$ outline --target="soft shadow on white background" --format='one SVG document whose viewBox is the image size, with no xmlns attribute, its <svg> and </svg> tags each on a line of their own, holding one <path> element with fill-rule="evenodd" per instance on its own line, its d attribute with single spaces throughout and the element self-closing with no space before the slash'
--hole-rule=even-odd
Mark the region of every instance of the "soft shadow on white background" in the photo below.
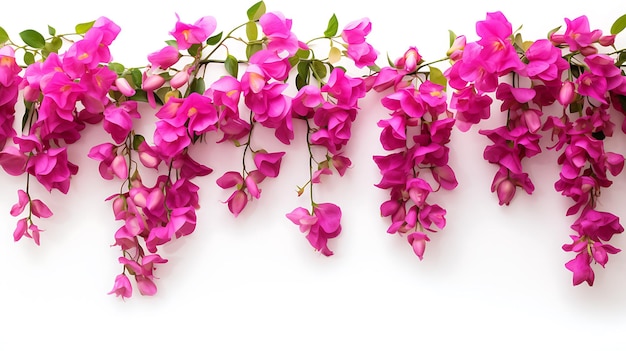
<svg viewBox="0 0 626 351">
<path fill-rule="evenodd" d="M 296 141 L 288 147 L 279 178 L 264 182 L 262 199 L 255 201 L 235 220 L 222 202 L 230 195 L 215 185 L 216 178 L 227 170 L 239 169 L 240 160 L 223 154 L 234 149 L 209 142 L 191 151 L 216 171 L 196 182 L 202 187 L 197 232 L 168 245 L 161 254 L 171 261 L 157 270 L 159 293 L 154 297 L 135 296 L 125 302 L 107 294 L 121 268 L 117 262 L 118 250 L 110 247 L 118 225 L 105 198 L 119 190 L 119 184 L 100 180 L 96 162 L 85 157 L 90 146 L 108 139 L 98 128 L 91 128 L 69 152 L 80 168 L 67 197 L 34 185 L 33 192 L 49 204 L 55 215 L 40 225 L 45 228 L 40 248 L 27 239 L 15 244 L 11 235 L 16 221 L 8 212 L 25 180 L 1 173 L 0 222 L 4 228 L 0 236 L 1 310 L 0 350 L 64 349 L 73 350 L 149 348 L 155 350 L 345 350 L 349 349 L 404 350 L 456 350 L 474 347 L 492 350 L 564 349 L 617 349 L 626 345 L 626 259 L 622 253 L 611 257 L 606 269 L 597 268 L 595 287 L 571 287 L 571 273 L 562 266 L 573 256 L 560 250 L 567 241 L 573 219 L 563 216 L 571 204 L 552 189 L 559 172 L 554 152 L 546 151 L 525 164 L 537 187 L 534 195 L 519 194 L 509 207 L 500 207 L 489 189 L 495 168 L 481 158 L 486 141 L 476 130 L 503 123 L 499 114 L 464 134 L 454 130 L 450 160 L 460 183 L 456 191 L 436 193 L 433 199 L 448 211 L 446 230 L 432 236 L 423 261 L 419 261 L 403 238 L 386 234 L 387 221 L 379 216 L 379 205 L 388 195 L 373 186 L 381 178 L 371 155 L 382 154 L 376 122 L 388 114 L 378 103 L 382 95 L 372 94 L 363 101 L 347 152 L 354 164 L 344 178 L 331 179 L 317 189 L 317 201 L 335 202 L 343 208 L 343 233 L 329 244 L 336 256 L 326 258 L 313 251 L 296 226 L 287 220 L 284 214 L 306 203 L 295 195 L 295 187 L 306 182 L 308 171 L 303 125 L 296 125 Z M 306 2 L 267 0 L 268 11 L 280 11 L 293 20 L 293 31 L 303 40 L 322 34 L 332 13 L 336 13 L 341 26 L 367 15 L 374 25 L 369 41 L 380 51 L 379 66 L 402 54 L 409 46 L 416 46 L 427 61 L 442 57 L 448 47 L 448 29 L 475 39 L 475 22 L 484 19 L 486 12 L 501 10 L 528 40 L 543 38 L 550 29 L 564 24 L 563 19 L 587 14 L 593 27 L 608 32 L 611 24 L 626 8 L 617 1 L 526 2 L 466 1 L 352 4 L 326 0 Z M 183 21 L 192 22 L 204 15 L 216 16 L 219 30 L 228 30 L 246 20 L 245 11 L 254 1 L 202 2 L 180 1 L 112 1 L 87 7 L 83 1 L 23 2 L 0 14 L 0 25 L 12 36 L 29 27 L 45 33 L 48 23 L 62 32 L 103 15 L 119 24 L 123 29 L 111 49 L 115 60 L 129 65 L 145 66 L 147 54 L 161 48 L 175 22 L 177 12 Z M 626 217 L 624 175 L 619 175 L 615 185 L 601 195 L 601 208 Z M 623 134 L 612 143 L 613 151 L 626 153 Z M 626 249 L 626 239 L 620 235 L 611 243 Z M 144 108 L 147 131 L 153 118 Z"/>
</svg>

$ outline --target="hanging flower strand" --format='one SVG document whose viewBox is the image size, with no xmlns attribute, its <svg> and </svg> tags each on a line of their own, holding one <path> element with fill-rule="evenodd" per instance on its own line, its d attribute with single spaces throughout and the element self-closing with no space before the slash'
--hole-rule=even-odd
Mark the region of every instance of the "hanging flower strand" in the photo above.
<svg viewBox="0 0 626 351">
<path fill-rule="evenodd" d="M 570 236 L 572 243 L 563 245 L 563 251 L 572 252 L 577 255 L 564 266 L 573 273 L 573 284 L 577 285 L 585 282 L 590 286 L 594 284 L 595 275 L 591 264 L 596 263 L 603 267 L 608 263 L 609 255 L 622 251 L 608 243 L 614 235 L 625 231 L 617 216 L 609 212 L 597 210 L 599 203 L 598 199 L 602 188 L 608 188 L 613 182 L 609 178 L 608 173 L 615 177 L 621 173 L 624 167 L 624 155 L 606 150 L 605 140 L 613 135 L 615 123 L 610 118 L 611 97 L 618 101 L 626 95 L 626 77 L 620 67 L 623 67 L 626 51 L 617 50 L 609 54 L 599 53 L 603 48 L 613 46 L 616 32 L 609 35 L 603 35 L 600 30 L 590 30 L 589 21 L 584 15 L 573 20 L 565 19 L 566 29 L 562 35 L 555 30 L 550 36 L 551 42 L 565 53 L 563 57 L 569 62 L 569 70 L 558 91 L 557 100 L 563 107 L 562 116 L 551 116 L 545 128 L 559 139 L 553 147 L 557 150 L 564 149 L 557 162 L 561 165 L 560 179 L 555 183 L 555 189 L 575 202 L 567 211 L 567 215 L 579 215 L 571 227 L 576 233 Z M 618 104 L 612 104 L 618 110 L 622 109 Z"/>
<path fill-rule="evenodd" d="M 287 214 L 287 218 L 299 227 L 300 231 L 305 233 L 310 245 L 325 256 L 331 256 L 333 252 L 328 246 L 328 241 L 341 233 L 341 209 L 338 205 L 328 202 L 321 203 L 314 200 L 314 186 L 321 183 L 324 176 L 332 175 L 334 170 L 342 177 L 351 165 L 351 160 L 343 154 L 343 149 L 351 137 L 351 127 L 357 116 L 359 99 L 365 96 L 368 89 L 365 79 L 348 76 L 343 67 L 335 67 L 342 55 L 348 57 L 359 68 L 367 67 L 371 70 L 378 70 L 374 63 L 378 53 L 366 41 L 366 36 L 371 32 L 371 24 L 368 18 L 350 22 L 338 36 L 338 19 L 333 15 L 323 36 L 309 41 L 329 41 L 328 59 L 318 60 L 313 49 L 300 52 L 293 64 L 297 69 L 296 84 L 299 91 L 293 100 L 292 109 L 294 118 L 306 121 L 306 139 L 309 156 L 309 180 L 297 190 L 298 196 L 304 195 L 307 186 L 311 210 L 300 206 Z M 343 52 L 336 45 L 343 47 Z"/>
<path fill-rule="evenodd" d="M 436 232 L 436 228 L 443 229 L 446 223 L 445 218 L 446 211 L 439 205 L 430 203 L 429 196 L 440 189 L 452 190 L 458 185 L 453 169 L 448 165 L 449 153 L 448 143 L 455 121 L 448 110 L 445 90 L 447 83 L 441 71 L 429 63 L 425 63 L 416 47 L 411 47 L 390 67 L 384 68 L 374 82 L 374 90 L 383 91 L 393 87 L 393 91 L 381 100 L 381 104 L 389 110 L 391 118 L 379 120 L 378 125 L 381 129 L 380 142 L 384 149 L 393 153 L 373 157 L 382 175 L 381 181 L 375 185 L 379 188 L 389 190 L 390 198 L 380 206 L 381 216 L 390 218 L 391 223 L 387 231 L 390 234 L 406 235 L 407 240 L 420 260 L 423 259 L 426 243 L 431 240 L 426 232 Z M 428 67 L 429 71 L 422 71 Z"/>
<path fill-rule="evenodd" d="M 0 143 L 4 147 L 0 155 L 0 164 L 9 175 L 19 176 L 26 173 L 26 188 L 18 191 L 18 202 L 11 210 L 12 216 L 20 216 L 28 205 L 28 215 L 20 219 L 14 232 L 15 242 L 24 237 L 32 238 L 39 246 L 41 229 L 33 222 L 33 216 L 46 219 L 53 214 L 41 200 L 31 198 L 31 182 L 33 178 L 49 192 L 55 189 L 66 195 L 69 190 L 71 177 L 77 174 L 79 168 L 68 159 L 67 146 L 78 141 L 86 124 L 94 124 L 102 120 L 108 99 L 107 94 L 115 78 L 115 73 L 108 68 L 111 56 L 108 48 L 121 29 L 104 16 L 95 21 L 77 25 L 73 34 L 58 35 L 53 27 L 49 27 L 49 39 L 34 30 L 24 30 L 19 35 L 26 45 L 18 45 L 11 41 L 2 29 L 2 42 L 9 44 L 0 48 L 3 77 L 3 101 L 16 105 L 18 88 L 23 91 L 25 111 L 22 121 L 22 132 L 20 136 L 12 129 L 14 108 L 2 109 L 5 113 L 2 117 Z M 13 47 L 24 52 L 23 60 L 26 66 L 23 79 L 16 75 L 22 72 L 15 59 Z M 59 53 L 63 46 L 63 40 L 71 43 L 67 51 Z M 9 138 L 13 143 L 5 146 Z M 74 37 L 80 38 L 74 42 Z"/>
</svg>

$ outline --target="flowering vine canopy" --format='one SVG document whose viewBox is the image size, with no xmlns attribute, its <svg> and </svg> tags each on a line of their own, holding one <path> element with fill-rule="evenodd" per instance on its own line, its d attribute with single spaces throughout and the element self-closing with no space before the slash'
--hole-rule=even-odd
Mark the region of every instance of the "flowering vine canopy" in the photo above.
<svg viewBox="0 0 626 351">
<path fill-rule="evenodd" d="M 210 152 L 209 137 L 230 146 L 232 156 L 241 159 L 241 167 L 218 175 L 215 181 L 232 216 L 242 213 L 250 201 L 261 201 L 262 187 L 280 176 L 281 163 L 294 139 L 307 144 L 308 176 L 297 186 L 296 196 L 307 198 L 308 207 L 295 207 L 283 220 L 294 223 L 313 248 L 324 256 L 333 255 L 332 240 L 342 233 L 342 209 L 335 203 L 317 201 L 316 190 L 330 177 L 343 176 L 353 165 L 346 148 L 352 137 L 351 127 L 360 114 L 359 101 L 370 94 L 377 94 L 388 114 L 377 122 L 383 154 L 371 156 L 380 171 L 380 181 L 373 187 L 389 195 L 380 206 L 380 215 L 388 219 L 388 233 L 403 237 L 420 260 L 424 258 L 426 246 L 446 225 L 446 210 L 436 202 L 459 185 L 449 161 L 449 144 L 454 127 L 465 133 L 491 115 L 494 101 L 506 117 L 504 125 L 477 131 L 490 141 L 482 156 L 495 168 L 491 189 L 500 205 L 510 205 L 518 190 L 532 195 L 535 188 L 533 176 L 525 170 L 526 161 L 545 150 L 557 152 L 560 171 L 554 189 L 571 200 L 566 215 L 574 218 L 562 249 L 572 255 L 564 267 L 572 272 L 574 285 L 594 283 L 594 268 L 606 266 L 610 256 L 621 251 L 610 242 L 624 230 L 617 216 L 599 204 L 600 191 L 611 186 L 624 167 L 624 156 L 605 144 L 616 133 L 625 133 L 626 89 L 626 49 L 615 47 L 615 38 L 626 26 L 626 14 L 617 19 L 608 32 L 592 28 L 586 16 L 569 19 L 542 38 L 523 38 L 501 12 L 492 12 L 476 23 L 476 42 L 451 32 L 449 50 L 433 60 L 423 58 L 417 47 L 409 47 L 401 56 L 380 65 L 381 48 L 375 48 L 366 40 L 373 26 L 367 17 L 343 23 L 333 14 L 318 37 L 306 40 L 292 32 L 292 21 L 279 11 L 268 11 L 262 0 L 249 8 L 238 27 L 222 31 L 214 17 L 177 18 L 163 45 L 147 55 L 144 67 L 128 67 L 114 60 L 109 47 L 122 28 L 106 17 L 76 25 L 74 33 L 60 34 L 50 25 L 46 35 L 29 28 L 13 36 L 0 27 L 0 164 L 5 172 L 25 180 L 9 213 L 16 218 L 13 234 L 15 242 L 27 238 L 39 245 L 45 238 L 41 224 L 54 213 L 36 194 L 43 191 L 67 194 L 79 169 L 68 154 L 87 129 L 102 128 L 110 140 L 84 150 L 104 180 L 118 183 L 121 189 L 107 198 L 119 227 L 112 238 L 121 268 L 109 293 L 128 299 L 136 288 L 141 295 L 155 295 L 155 268 L 168 262 L 159 249 L 176 239 L 193 233 L 198 220 L 200 179 L 212 173 L 211 167 L 198 161 L 197 153 Z M 138 107 L 147 106 L 156 120 L 150 134 L 140 134 L 136 124 L 145 116 Z M 207 74 L 209 67 L 223 70 L 218 78 Z M 293 131 L 295 124 L 303 126 L 304 136 Z M 258 129 L 270 130 L 270 134 L 258 134 Z"/>
</svg>

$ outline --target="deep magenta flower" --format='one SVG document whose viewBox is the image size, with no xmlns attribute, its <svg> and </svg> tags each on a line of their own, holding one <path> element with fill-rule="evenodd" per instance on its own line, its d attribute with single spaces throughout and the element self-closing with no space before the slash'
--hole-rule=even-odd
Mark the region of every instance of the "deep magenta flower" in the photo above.
<svg viewBox="0 0 626 351">
<path fill-rule="evenodd" d="M 565 267 L 569 270 L 573 272 L 573 285 L 578 285 L 586 281 L 589 286 L 593 286 L 595 275 L 593 270 L 590 265 L 592 261 L 592 259 L 587 252 L 579 252 L 576 257 L 565 264 Z"/>
<path fill-rule="evenodd" d="M 337 236 L 341 231 L 341 226 L 340 222 L 342 213 L 340 208 L 336 205 L 331 203 L 314 204 L 313 215 L 309 211 L 301 207 L 295 209 L 286 215 L 288 219 L 300 227 L 300 231 L 304 233 L 308 231 L 306 237 L 309 242 L 316 250 L 321 252 L 324 256 L 330 256 L 334 253 L 327 246 L 328 240 Z"/>
<path fill-rule="evenodd" d="M 262 152 L 258 152 L 254 154 L 254 162 L 258 170 L 262 174 L 267 177 L 277 177 L 279 173 L 282 159 L 286 152 L 278 152 L 272 153 Z"/>
<path fill-rule="evenodd" d="M 137 109 L 137 101 L 124 101 L 118 105 L 110 104 L 104 111 L 104 116 L 103 127 L 111 136 L 116 143 L 122 143 L 127 137 L 133 127 L 132 118 L 138 119 L 141 117 Z"/>
</svg>

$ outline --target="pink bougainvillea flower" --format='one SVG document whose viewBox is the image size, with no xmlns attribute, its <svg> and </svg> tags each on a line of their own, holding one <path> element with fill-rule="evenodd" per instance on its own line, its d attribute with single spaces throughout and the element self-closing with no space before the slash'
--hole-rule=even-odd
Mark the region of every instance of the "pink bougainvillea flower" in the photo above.
<svg viewBox="0 0 626 351">
<path fill-rule="evenodd" d="M 152 65 L 153 67 L 163 69 L 163 70 L 167 69 L 179 61 L 180 55 L 179 51 L 176 47 L 168 45 L 158 51 L 152 53 L 148 55 L 148 60 Z"/>
<path fill-rule="evenodd" d="M 42 201 L 38 199 L 35 199 L 30 202 L 31 210 L 32 214 L 37 217 L 42 218 L 48 218 L 52 216 L 53 214 L 52 212 L 47 205 L 45 205 Z"/>
<path fill-rule="evenodd" d="M 306 237 L 310 244 L 318 251 L 326 256 L 330 256 L 334 253 L 327 246 L 328 240 L 337 236 L 341 231 L 341 227 L 340 223 L 341 217 L 341 210 L 337 205 L 330 203 L 323 203 L 314 205 L 313 215 L 307 210 L 301 207 L 295 209 L 286 215 L 289 220 L 298 225 L 302 233 L 308 232 Z"/>
<path fill-rule="evenodd" d="M 239 172 L 231 171 L 225 173 L 220 177 L 216 180 L 217 185 L 221 187 L 223 189 L 227 189 L 233 187 L 242 185 L 244 183 L 244 179 L 243 178 Z"/>
<path fill-rule="evenodd" d="M 419 63 L 422 62 L 422 57 L 416 47 L 410 47 L 404 54 L 403 56 L 396 60 L 394 64 L 397 69 L 403 70 L 407 72 L 411 72 L 415 71 Z M 430 81 L 425 81 L 428 82 Z"/>
<path fill-rule="evenodd" d="M 132 119 L 138 119 L 141 117 L 137 109 L 137 101 L 125 101 L 117 105 L 111 104 L 104 109 L 104 116 L 103 127 L 111 136 L 116 143 L 122 143 L 127 137 L 133 127 Z"/>
<path fill-rule="evenodd" d="M 128 80 L 125 78 L 120 77 L 115 80 L 115 86 L 122 95 L 129 97 L 135 95 L 136 91 L 131 86 Z"/>
<path fill-rule="evenodd" d="M 279 173 L 282 159 L 286 152 L 266 153 L 268 152 L 258 152 L 254 154 L 254 162 L 257 168 L 264 176 L 269 177 L 277 177 Z"/>
<path fill-rule="evenodd" d="M 306 50 L 308 47 L 303 43 L 298 40 L 294 33 L 291 32 L 292 20 L 285 18 L 283 14 L 279 12 L 268 12 L 260 17 L 259 22 L 263 32 L 268 39 L 267 49 L 276 52 L 280 57 L 293 56 L 299 48 Z"/>
<path fill-rule="evenodd" d="M 373 66 L 378 56 L 378 51 L 373 48 L 373 46 L 365 42 L 358 44 L 352 44 L 348 45 L 347 54 L 354 62 L 358 68 L 362 68 L 368 66 Z"/>
<path fill-rule="evenodd" d="M 177 117 L 183 120 L 188 119 L 188 129 L 190 134 L 194 133 L 198 135 L 217 129 L 216 123 L 218 122 L 218 117 L 217 112 L 211 100 L 207 97 L 194 92 L 185 98 L 183 102 L 177 110 Z"/>
<path fill-rule="evenodd" d="M 625 230 L 619 222 L 619 218 L 615 215 L 607 212 L 602 212 L 592 209 L 588 209 L 583 211 L 580 217 L 572 224 L 571 228 L 581 235 L 589 236 L 593 241 L 608 241 L 616 234 L 622 233 Z"/>
<path fill-rule="evenodd" d="M 124 274 L 120 274 L 116 276 L 113 288 L 108 294 L 112 294 L 115 293 L 116 297 L 129 298 L 132 296 L 132 287 L 129 278 Z"/>
<path fill-rule="evenodd" d="M 13 234 L 14 241 L 18 241 L 24 236 L 30 237 L 30 236 L 27 231 L 28 224 L 27 223 L 28 218 L 23 218 L 19 220 L 18 221 L 16 227 Z"/>
<path fill-rule="evenodd" d="M 581 252 L 576 255 L 576 257 L 565 264 L 565 267 L 569 270 L 573 272 L 573 285 L 578 285 L 586 281 L 589 286 L 593 286 L 594 281 L 595 277 L 593 270 L 590 265 L 592 260 L 591 256 L 586 252 Z"/>
<path fill-rule="evenodd" d="M 175 27 L 170 33 L 176 40 L 177 44 L 179 50 L 186 50 L 194 44 L 199 44 L 204 42 L 213 33 L 217 26 L 217 23 L 214 17 L 210 16 L 205 16 L 196 21 L 194 24 L 188 24 L 180 21 L 180 17 L 176 13 L 177 20 Z"/>
<path fill-rule="evenodd" d="M 20 189 L 18 191 L 18 202 L 12 206 L 11 211 L 10 209 L 10 214 L 15 217 L 21 214 L 24 210 L 26 206 L 30 201 L 30 197 L 24 190 Z"/>
<path fill-rule="evenodd" d="M 566 26 L 566 30 L 563 35 L 562 40 L 569 45 L 571 51 L 576 51 L 589 46 L 598 40 L 602 36 L 602 32 L 599 30 L 595 30 L 591 31 L 588 19 L 587 17 L 583 15 L 572 20 L 565 18 Z M 552 38 L 556 38 L 554 34 Z"/>
<path fill-rule="evenodd" d="M 425 234 L 421 232 L 415 232 L 408 235 L 407 239 L 409 243 L 420 260 L 422 261 L 425 250 L 427 241 L 430 241 L 429 237 Z"/>
<path fill-rule="evenodd" d="M 587 96 L 594 98 L 599 101 L 605 104 L 607 103 L 606 98 L 606 94 L 608 91 L 607 86 L 607 82 L 606 78 L 602 76 L 598 76 L 588 71 L 586 71 L 579 76 L 576 82 L 578 87 L 578 92 L 580 95 Z"/>
<path fill-rule="evenodd" d="M 295 224 L 299 226 L 300 231 L 303 233 L 309 231 L 312 226 L 317 223 L 317 217 L 311 215 L 308 210 L 302 207 L 298 207 L 291 212 L 286 215 L 287 218 Z"/>
<path fill-rule="evenodd" d="M 236 217 L 241 213 L 246 206 L 248 202 L 248 198 L 244 190 L 235 190 L 231 195 L 226 201 L 228 205 L 229 211 Z"/>
<path fill-rule="evenodd" d="M 526 52 L 526 57 L 529 61 L 525 69 L 526 74 L 531 78 L 537 78 L 542 80 L 545 82 L 551 82 L 561 77 L 561 73 L 568 68 L 568 62 L 562 57 L 561 50 L 556 47 L 547 39 L 541 39 L 536 41 L 530 46 Z"/>
<path fill-rule="evenodd" d="M 361 18 L 363 19 L 356 20 L 349 23 L 345 26 L 341 33 L 341 36 L 346 43 L 351 44 L 360 44 L 365 42 L 365 38 L 371 31 L 372 25 L 369 18 Z"/>
<path fill-rule="evenodd" d="M 317 250 L 326 256 L 332 255 L 333 253 L 327 246 L 328 239 L 336 237 L 341 231 L 340 219 L 342 215 L 341 210 L 337 205 L 330 203 L 322 203 L 315 206 L 314 207 L 313 213 L 318 220 L 315 226 L 312 227 L 306 237 L 310 244 Z"/>
<path fill-rule="evenodd" d="M 344 156 L 340 155 L 334 155 L 331 160 L 332 162 L 333 167 L 336 169 L 340 176 L 344 176 L 344 175 L 347 170 L 352 164 L 351 160 L 348 158 Z"/>
<path fill-rule="evenodd" d="M 156 128 L 154 134 L 154 141 L 157 152 L 165 159 L 171 159 L 181 154 L 182 151 L 191 144 L 191 140 L 188 134 L 187 128 L 183 125 L 179 126 L 172 124 L 170 120 L 161 120 L 156 122 Z"/>
</svg>

